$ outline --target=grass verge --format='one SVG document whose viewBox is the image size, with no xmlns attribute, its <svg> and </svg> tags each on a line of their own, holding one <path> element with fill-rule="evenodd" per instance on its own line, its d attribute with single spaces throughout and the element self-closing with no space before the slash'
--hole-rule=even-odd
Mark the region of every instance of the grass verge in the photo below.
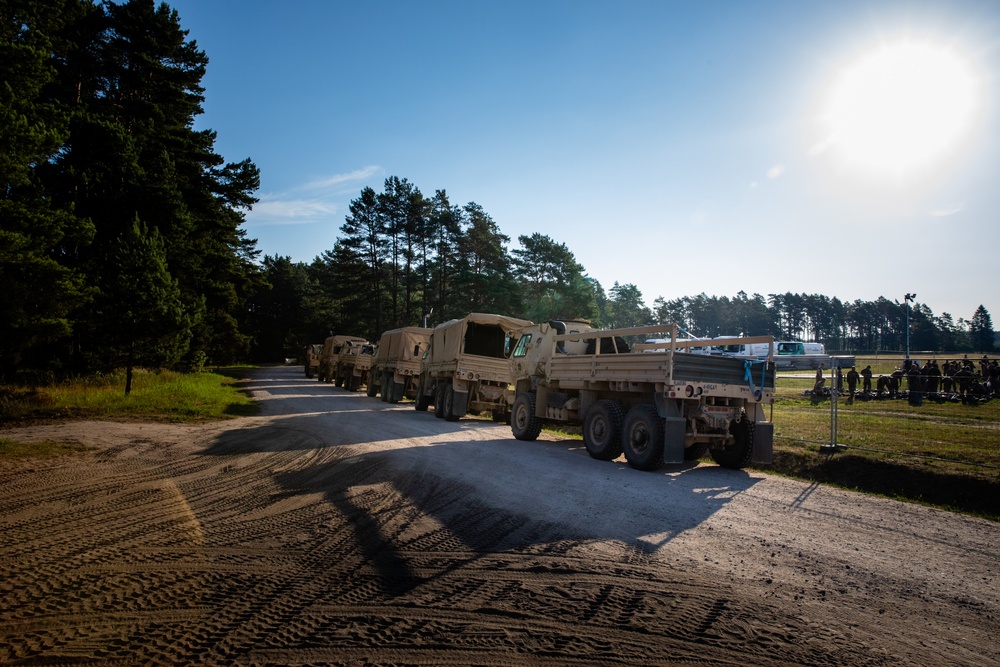
<svg viewBox="0 0 1000 667">
<path fill-rule="evenodd" d="M 133 378 L 132 393 L 124 396 L 125 376 L 124 371 L 78 379 L 43 387 L 0 386 L 0 424 L 49 419 L 89 419 L 140 420 L 179 423 L 197 423 L 258 414 L 258 408 L 250 398 L 236 387 L 237 379 L 216 373 L 200 373 L 184 374 L 167 371 L 149 372 L 137 370 Z"/>
<path fill-rule="evenodd" d="M 91 448 L 76 443 L 47 441 L 28 443 L 16 441 L 0 437 L 0 459 L 7 458 L 49 458 L 86 451 Z"/>
<path fill-rule="evenodd" d="M 904 400 L 857 401 L 849 406 L 843 398 L 838 403 L 835 442 L 843 447 L 831 456 L 820 449 L 831 442 L 831 407 L 829 399 L 815 400 L 803 394 L 804 384 L 800 381 L 779 379 L 773 416 L 775 427 L 774 463 L 761 469 L 792 477 L 939 507 L 1000 521 L 1000 399 L 977 406 L 926 401 L 921 406 L 911 406 Z"/>
</svg>

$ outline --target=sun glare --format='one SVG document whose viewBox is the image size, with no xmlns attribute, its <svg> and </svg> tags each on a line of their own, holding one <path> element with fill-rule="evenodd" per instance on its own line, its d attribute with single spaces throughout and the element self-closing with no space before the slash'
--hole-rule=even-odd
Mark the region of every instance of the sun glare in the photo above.
<svg viewBox="0 0 1000 667">
<path fill-rule="evenodd" d="M 976 104 L 975 83 L 970 67 L 952 50 L 932 44 L 900 42 L 881 46 L 863 55 L 847 66 L 832 87 L 825 115 L 828 134 L 821 145 L 823 150 L 835 150 L 844 161 L 867 172 L 880 172 L 899 176 L 926 167 L 955 148 L 969 130 Z"/>
</svg>

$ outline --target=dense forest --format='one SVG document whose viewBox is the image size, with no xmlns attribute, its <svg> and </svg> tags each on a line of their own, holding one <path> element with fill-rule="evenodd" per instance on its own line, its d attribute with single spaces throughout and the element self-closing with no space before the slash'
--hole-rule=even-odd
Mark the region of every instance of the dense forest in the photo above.
<svg viewBox="0 0 1000 667">
<path fill-rule="evenodd" d="M 453 205 L 442 188 L 429 197 L 405 178 L 388 177 L 381 192 L 366 188 L 352 201 L 335 246 L 308 264 L 262 254 L 243 227 L 259 186 L 259 170 L 250 159 L 229 163 L 214 151 L 215 131 L 193 129 L 204 102 L 203 78 L 209 59 L 188 37 L 175 10 L 151 0 L 96 4 L 93 0 L 0 0 L 0 282 L 0 377 L 28 369 L 65 376 L 134 365 L 188 369 L 244 361 L 269 361 L 297 355 L 302 347 L 335 332 L 375 337 L 388 328 L 425 323 L 432 325 L 473 311 L 502 313 L 533 320 L 583 318 L 605 327 L 675 322 L 699 336 L 749 334 L 824 341 L 832 350 L 903 350 L 908 319 L 913 350 L 992 351 L 994 336 L 990 314 L 982 306 L 967 319 L 935 314 L 925 304 L 886 300 L 847 303 L 821 295 L 782 294 L 657 298 L 650 309 L 635 285 L 616 283 L 607 290 L 588 275 L 567 246 L 543 234 L 518 237 L 516 248 L 481 205 Z"/>
</svg>

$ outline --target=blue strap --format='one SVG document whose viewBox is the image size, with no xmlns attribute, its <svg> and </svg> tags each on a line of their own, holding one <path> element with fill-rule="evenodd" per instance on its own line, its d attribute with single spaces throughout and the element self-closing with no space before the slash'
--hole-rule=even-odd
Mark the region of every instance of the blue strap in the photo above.
<svg viewBox="0 0 1000 667">
<path fill-rule="evenodd" d="M 745 371 L 745 375 L 744 380 L 748 382 L 752 393 L 756 400 L 761 400 L 763 394 L 763 390 L 766 379 L 766 362 L 754 362 L 746 359 L 744 363 Z M 752 365 L 755 363 L 760 363 L 762 367 L 762 373 L 761 377 L 760 388 L 755 388 L 752 372 Z"/>
</svg>

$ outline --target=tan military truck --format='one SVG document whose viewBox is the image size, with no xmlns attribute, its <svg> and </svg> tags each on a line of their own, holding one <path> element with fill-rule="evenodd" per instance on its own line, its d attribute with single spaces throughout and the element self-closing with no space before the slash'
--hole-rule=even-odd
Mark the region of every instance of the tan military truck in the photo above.
<svg viewBox="0 0 1000 667">
<path fill-rule="evenodd" d="M 342 348 L 338 359 L 336 385 L 341 386 L 350 391 L 359 391 L 362 384 L 367 384 L 371 382 L 370 377 L 375 346 L 369 343 L 359 344 L 349 340 Z"/>
<path fill-rule="evenodd" d="M 686 351 L 705 341 L 678 338 L 676 324 L 597 331 L 586 323 L 553 321 L 523 328 L 510 359 L 512 380 L 516 386 L 511 419 L 512 434 L 519 440 L 536 440 L 544 421 L 582 425 L 584 447 L 593 458 L 611 461 L 624 452 L 627 462 L 636 469 L 653 470 L 664 464 L 698 459 L 708 450 L 716 463 L 737 470 L 753 462 L 770 463 L 774 428 L 765 414 L 765 407 L 774 403 L 773 339 L 769 337 L 741 338 L 740 343 L 768 343 L 773 351 L 763 360 L 695 354 Z M 661 335 L 659 342 L 628 346 L 624 337 Z"/>
<path fill-rule="evenodd" d="M 380 392 L 382 400 L 389 403 L 397 403 L 405 397 L 412 399 L 416 397 L 421 368 L 421 360 L 430 339 L 431 329 L 418 327 L 404 327 L 387 331 L 381 335 L 378 346 L 378 353 L 373 366 L 372 383 L 369 387 L 369 395 L 373 396 Z M 377 389 L 373 392 L 372 385 L 377 385 Z"/>
<path fill-rule="evenodd" d="M 345 345 L 349 347 L 355 345 L 360 346 L 369 343 L 365 339 L 357 336 L 341 335 L 335 335 L 327 338 L 324 342 L 320 360 L 318 378 L 320 382 L 333 383 L 337 378 L 337 372 L 341 354 Z"/>
<path fill-rule="evenodd" d="M 422 366 L 416 399 L 416 410 L 425 411 L 433 403 L 435 416 L 450 421 L 457 420 L 469 413 L 491 412 L 494 420 L 501 421 L 509 417 L 512 389 L 508 357 L 516 340 L 516 332 L 532 322 L 494 314 L 473 313 L 463 318 L 443 323 L 433 329 Z"/>
<path fill-rule="evenodd" d="M 304 366 L 306 378 L 311 379 L 318 373 L 320 365 L 320 359 L 323 347 L 323 344 L 311 344 L 304 347 Z"/>
</svg>

